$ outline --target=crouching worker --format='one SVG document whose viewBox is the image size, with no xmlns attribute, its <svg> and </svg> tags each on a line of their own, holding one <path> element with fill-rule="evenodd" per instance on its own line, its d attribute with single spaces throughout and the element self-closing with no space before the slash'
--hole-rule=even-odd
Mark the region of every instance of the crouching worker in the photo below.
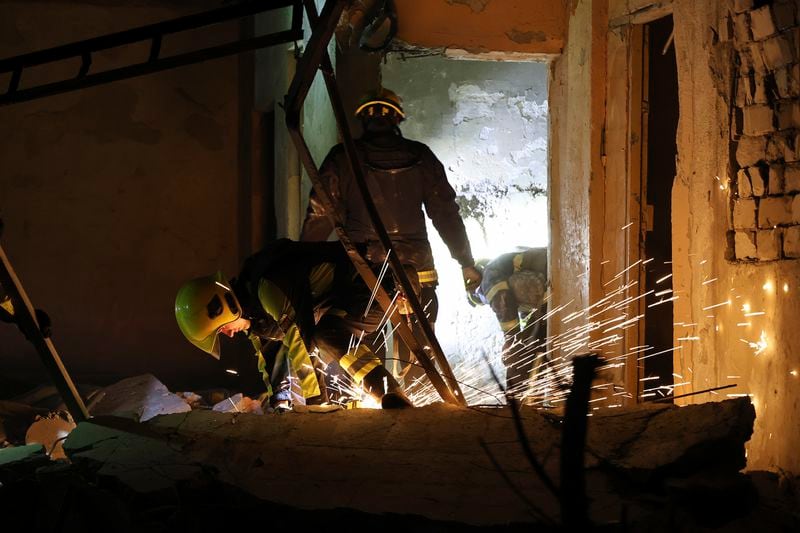
<svg viewBox="0 0 800 533">
<path fill-rule="evenodd" d="M 375 304 L 365 313 L 371 293 L 358 276 L 340 243 L 336 242 L 302 243 L 282 239 L 272 243 L 260 252 L 246 259 L 238 277 L 229 283 L 221 273 L 188 281 L 178 292 L 175 308 L 176 317 L 181 330 L 188 340 L 211 355 L 219 358 L 220 348 L 219 333 L 230 337 L 239 332 L 247 334 L 258 351 L 259 366 L 270 394 L 270 379 L 261 346 L 270 340 L 283 342 L 277 357 L 286 357 L 306 397 L 320 395 L 319 383 L 315 376 L 309 353 L 318 348 L 325 362 L 337 361 L 344 370 L 385 408 L 408 408 L 411 404 L 395 380 L 367 345 L 351 341 L 375 331 L 384 312 Z"/>
<path fill-rule="evenodd" d="M 504 254 L 490 261 L 479 261 L 477 266 L 482 272 L 482 280 L 477 290 L 467 293 L 471 305 L 489 304 L 494 312 L 504 335 L 503 362 L 506 368 L 506 388 L 509 394 L 519 396 L 524 393 L 538 358 L 533 352 L 536 347 L 542 347 L 546 334 L 546 324 L 542 322 L 544 297 L 547 287 L 547 248 L 530 248 L 523 251 Z"/>
</svg>

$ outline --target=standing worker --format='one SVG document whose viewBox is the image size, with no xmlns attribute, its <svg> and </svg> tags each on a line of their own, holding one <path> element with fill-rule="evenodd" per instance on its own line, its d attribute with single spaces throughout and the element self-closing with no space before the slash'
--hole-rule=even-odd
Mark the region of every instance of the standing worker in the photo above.
<svg viewBox="0 0 800 533">
<path fill-rule="evenodd" d="M 432 326 L 438 314 L 438 302 L 435 291 L 438 280 L 427 232 L 423 208 L 447 246 L 453 258 L 461 264 L 463 279 L 467 290 L 473 290 L 479 285 L 481 277 L 475 266 L 464 225 L 459 213 L 455 192 L 447 180 L 443 165 L 425 144 L 402 137 L 399 125 L 405 118 L 400 98 L 389 89 L 381 89 L 364 97 L 354 114 L 361 120 L 363 135 L 355 141 L 358 158 L 363 167 L 371 196 L 392 243 L 392 247 L 409 274 L 412 282 L 420 291 L 418 296 Z M 345 230 L 367 261 L 376 267 L 386 261 L 385 252 L 374 229 L 350 168 L 343 145 L 339 144 L 330 151 L 320 169 L 320 177 L 330 195 Z M 312 190 L 301 236 L 302 241 L 325 241 L 334 229 L 316 193 Z M 407 387 L 425 371 L 411 364 L 415 360 L 404 345 L 397 356 L 406 363 L 404 382 Z M 413 319 L 412 327 L 419 329 L 418 323 Z"/>
<path fill-rule="evenodd" d="M 246 260 L 239 277 L 229 283 L 221 273 L 188 281 L 178 292 L 175 307 L 176 317 L 181 330 L 188 340 L 206 352 L 219 357 L 219 333 L 231 337 L 240 331 L 248 334 L 258 353 L 259 363 L 269 395 L 276 384 L 284 392 L 283 379 L 270 378 L 262 350 L 263 343 L 275 340 L 283 344 L 277 357 L 285 357 L 306 398 L 320 395 L 320 389 L 309 354 L 317 347 L 326 362 L 337 361 L 344 370 L 385 408 L 394 408 L 412 406 L 395 380 L 367 345 L 353 341 L 376 329 L 383 312 L 375 305 L 365 314 L 371 291 L 357 277 L 349 259 L 339 243 L 299 243 L 281 238 Z"/>
<path fill-rule="evenodd" d="M 489 304 L 494 312 L 504 335 L 503 362 L 506 368 L 506 389 L 509 394 L 518 396 L 524 393 L 535 365 L 536 356 L 526 346 L 528 339 L 544 340 L 546 328 L 541 319 L 542 315 L 541 310 L 547 288 L 547 248 L 528 248 L 523 251 L 503 254 L 493 260 L 479 262 L 479 267 L 483 268 L 481 283 L 475 291 L 468 291 L 469 302 L 473 305 Z"/>
</svg>

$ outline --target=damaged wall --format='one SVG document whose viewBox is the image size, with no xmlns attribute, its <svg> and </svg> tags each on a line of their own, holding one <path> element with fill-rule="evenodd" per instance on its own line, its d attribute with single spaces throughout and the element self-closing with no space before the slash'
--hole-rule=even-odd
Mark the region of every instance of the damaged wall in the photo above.
<svg viewBox="0 0 800 533">
<path fill-rule="evenodd" d="M 605 257 L 624 265 L 631 245 L 619 232 L 607 231 L 625 221 L 619 217 L 635 194 L 626 182 L 637 172 L 635 152 L 641 149 L 636 139 L 629 137 L 638 118 L 628 109 L 637 82 L 631 71 L 632 35 L 637 25 L 673 12 L 679 89 L 678 162 L 672 197 L 673 272 L 675 339 L 674 373 L 689 384 L 676 388 L 675 395 L 737 383 L 737 388 L 690 398 L 692 402 L 712 401 L 729 396 L 750 394 L 757 413 L 754 436 L 748 445 L 748 467 L 800 471 L 800 459 L 795 452 L 800 440 L 800 428 L 794 422 L 800 408 L 800 335 L 795 324 L 800 308 L 796 292 L 800 286 L 800 271 L 792 250 L 798 219 L 791 209 L 797 193 L 788 181 L 798 158 L 796 147 L 798 92 L 798 36 L 796 2 L 779 0 L 770 3 L 738 0 L 660 2 L 650 11 L 621 0 L 609 1 L 610 21 L 606 151 L 607 191 L 604 225 L 592 224 L 592 234 L 604 234 Z M 629 210 L 631 222 L 637 215 Z"/>
<path fill-rule="evenodd" d="M 101 86 L 0 109 L 0 158 L 4 165 L 0 182 L 0 214 L 7 224 L 2 242 L 35 305 L 45 308 L 53 319 L 54 341 L 70 371 L 77 379 L 103 382 L 119 376 L 151 372 L 171 381 L 218 372 L 217 364 L 185 341 L 175 324 L 173 304 L 177 289 L 187 277 L 203 275 L 219 268 L 233 276 L 238 263 L 237 151 L 238 135 L 237 58 L 233 57 Z M 152 2 L 133 7 L 57 2 L 3 2 L 0 20 L 0 56 L 6 57 L 180 16 L 190 11 Z M 0 372 L 9 376 L 43 371 L 37 355 L 13 326 L 0 326 Z M 94 66 L 102 69 L 115 62 L 146 57 L 147 47 L 109 50 L 94 57 Z M 236 23 L 193 33 L 191 42 L 208 41 L 208 45 L 236 37 Z M 163 53 L 170 53 L 184 44 L 180 37 L 164 40 Z M 24 72 L 23 83 L 50 75 L 42 68 Z M 59 66 L 58 75 L 75 73 L 76 63 Z"/>
<path fill-rule="evenodd" d="M 793 146 L 778 153 L 764 152 L 748 160 L 741 156 L 750 139 L 746 136 L 732 143 L 730 117 L 739 112 L 732 76 L 757 81 L 767 79 L 775 81 L 783 70 L 791 73 L 798 60 L 797 2 L 776 0 L 771 7 L 756 8 L 753 2 L 739 0 L 708 5 L 684 1 L 675 2 L 676 44 L 678 56 L 681 116 L 678 133 L 678 177 L 673 194 L 673 205 L 685 205 L 687 210 L 673 212 L 674 233 L 682 238 L 675 242 L 676 286 L 683 290 L 683 304 L 676 308 L 676 322 L 695 323 L 692 330 L 701 340 L 687 344 L 675 357 L 676 372 L 693 372 L 692 390 L 738 382 L 733 394 L 750 393 L 757 412 L 754 436 L 749 445 L 749 468 L 780 468 L 800 472 L 800 458 L 795 451 L 800 443 L 800 426 L 794 423 L 800 411 L 800 383 L 797 375 L 800 364 L 800 331 L 795 327 L 800 306 L 796 291 L 800 288 L 800 271 L 796 260 L 788 259 L 755 263 L 728 261 L 724 238 L 731 226 L 731 203 L 745 192 L 735 187 L 739 166 L 790 167 L 798 155 Z M 779 112 L 760 126 L 746 120 L 744 135 L 762 133 L 774 138 L 794 138 L 800 117 L 780 117 L 781 109 L 798 105 L 797 78 L 793 78 L 794 91 L 782 94 L 771 83 L 766 102 L 752 102 L 767 107 L 744 108 L 745 117 L 756 111 Z M 768 182 L 766 194 L 760 200 L 759 217 L 767 215 L 770 203 L 779 203 L 795 197 L 790 190 Z M 762 259 L 780 258 L 780 235 L 759 233 Z M 763 53 L 764 65 L 741 59 L 741 50 Z M 731 302 L 709 314 L 703 307 L 720 302 Z M 776 251 L 766 255 L 763 249 L 771 237 Z M 783 244 L 788 245 L 793 229 L 785 229 Z M 775 227 L 794 220 L 790 215 L 790 220 L 770 221 Z M 780 24 L 774 15 L 787 14 Z M 734 35 L 725 31 L 733 21 Z M 710 278 L 717 278 L 716 283 L 702 284 Z M 742 253 L 738 242 L 735 249 L 737 256 Z"/>
</svg>

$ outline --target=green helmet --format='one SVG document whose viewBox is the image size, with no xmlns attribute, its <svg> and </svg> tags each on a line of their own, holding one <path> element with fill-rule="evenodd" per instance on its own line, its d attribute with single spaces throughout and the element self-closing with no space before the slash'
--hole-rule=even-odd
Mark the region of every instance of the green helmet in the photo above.
<svg viewBox="0 0 800 533">
<path fill-rule="evenodd" d="M 175 314 L 180 330 L 191 343 L 219 360 L 220 354 L 220 345 L 218 337 L 219 328 L 241 317 L 242 313 L 241 307 L 228 282 L 219 270 L 216 274 L 191 280 L 183 285 L 178 292 L 175 303 Z"/>
<path fill-rule="evenodd" d="M 392 114 L 396 114 L 400 121 L 405 120 L 405 114 L 402 107 L 402 100 L 396 93 L 388 89 L 381 88 L 376 91 L 371 91 L 364 96 L 355 112 L 355 116 L 359 118 L 378 116 L 386 116 Z"/>
</svg>

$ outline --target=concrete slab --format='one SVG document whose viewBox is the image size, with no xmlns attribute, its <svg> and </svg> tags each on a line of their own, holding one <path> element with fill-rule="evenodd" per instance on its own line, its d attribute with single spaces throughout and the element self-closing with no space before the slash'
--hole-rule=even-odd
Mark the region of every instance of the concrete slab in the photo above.
<svg viewBox="0 0 800 533">
<path fill-rule="evenodd" d="M 530 507 L 515 494 L 519 491 L 548 515 L 557 519 L 559 505 L 530 467 L 521 450 L 508 409 L 472 409 L 436 404 L 403 411 L 356 410 L 317 414 L 288 413 L 268 416 L 200 411 L 157 417 L 145 424 L 127 422 L 110 429 L 99 425 L 102 421 L 81 423 L 68 438 L 64 448 L 73 462 L 90 466 L 101 476 L 112 476 L 136 492 L 160 491 L 176 483 L 209 477 L 263 500 L 300 509 L 351 509 L 374 514 L 397 513 L 482 526 L 535 521 Z M 708 467 L 735 474 L 744 462 L 744 443 L 752 432 L 753 410 L 747 399 L 679 408 L 661 406 L 596 414 L 590 419 L 587 452 L 587 489 L 596 521 L 617 520 L 625 499 L 614 486 L 620 476 L 649 482 Z M 534 452 L 550 477 L 558 482 L 561 418 L 526 407 L 523 412 L 525 430 Z M 486 450 L 502 471 L 501 475 Z"/>
</svg>

